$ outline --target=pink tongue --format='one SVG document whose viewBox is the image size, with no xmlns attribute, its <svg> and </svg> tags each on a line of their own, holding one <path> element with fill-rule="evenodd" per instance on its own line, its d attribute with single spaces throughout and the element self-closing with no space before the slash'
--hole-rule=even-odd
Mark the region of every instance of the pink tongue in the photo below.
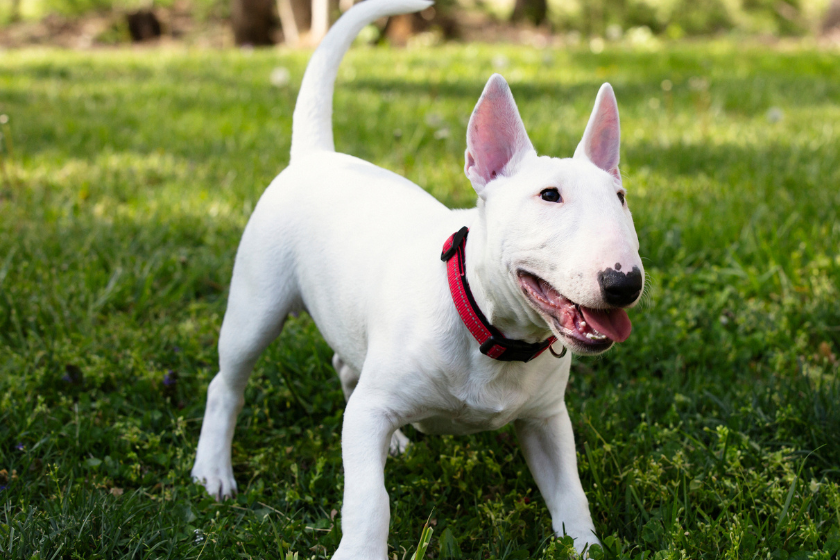
<svg viewBox="0 0 840 560">
<path fill-rule="evenodd" d="M 592 309 L 581 306 L 580 308 L 585 320 L 592 328 L 616 342 L 623 342 L 629 337 L 632 329 L 632 325 L 626 312 L 622 309 L 602 310 Z"/>
</svg>

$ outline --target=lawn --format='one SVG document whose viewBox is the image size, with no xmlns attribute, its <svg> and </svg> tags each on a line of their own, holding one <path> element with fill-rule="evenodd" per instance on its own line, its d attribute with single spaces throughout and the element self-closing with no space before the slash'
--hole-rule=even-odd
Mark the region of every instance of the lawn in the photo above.
<svg viewBox="0 0 840 560">
<path fill-rule="evenodd" d="M 495 70 L 507 77 L 538 152 L 570 157 L 580 137 L 600 83 L 615 86 L 622 117 L 622 169 L 649 279 L 649 298 L 631 314 L 635 333 L 603 357 L 575 359 L 567 401 L 576 432 L 580 472 L 606 558 L 719 558 L 836 559 L 840 541 L 840 56 L 808 48 L 700 42 L 636 51 L 610 45 L 602 52 L 468 45 L 402 50 L 359 48 L 350 52 L 339 74 L 335 107 L 336 147 L 407 176 L 452 207 L 473 206 L 475 196 L 462 171 L 466 121 L 488 77 Z M 208 384 L 216 370 L 216 344 L 238 239 L 263 188 L 288 162 L 292 109 L 308 53 L 281 51 L 108 50 L 84 53 L 35 50 L 0 54 L 0 113 L 6 114 L 0 173 L 0 555 L 9 559 L 218 558 L 328 558 L 340 541 L 342 392 L 330 362 L 331 353 L 306 315 L 293 320 L 255 367 L 234 442 L 233 462 L 241 493 L 233 500 L 217 504 L 189 479 Z M 550 519 L 509 428 L 468 437 L 426 437 L 407 427 L 413 446 L 385 467 L 392 512 L 390 548 L 393 559 L 410 559 L 427 518 L 434 527 L 431 557 L 488 559 L 565 558 L 565 543 L 550 543 Z"/>
</svg>

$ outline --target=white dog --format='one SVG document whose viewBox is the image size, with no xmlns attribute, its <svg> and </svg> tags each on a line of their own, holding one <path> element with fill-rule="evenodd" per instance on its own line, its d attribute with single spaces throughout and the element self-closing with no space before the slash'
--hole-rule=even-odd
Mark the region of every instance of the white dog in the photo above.
<svg viewBox="0 0 840 560">
<path fill-rule="evenodd" d="M 358 31 L 379 17 L 426 9 L 427 0 L 368 0 L 353 7 L 334 26 L 313 56 L 303 79 L 294 116 L 290 165 L 266 189 L 244 232 L 236 258 L 227 309 L 219 340 L 220 371 L 209 386 L 207 407 L 192 475 L 219 499 L 237 491 L 231 467 L 231 442 L 247 379 L 258 356 L 280 332 L 288 313 L 307 310 L 336 354 L 334 360 L 347 400 L 342 436 L 345 489 L 342 511 L 343 537 L 333 559 L 386 559 L 390 512 L 383 472 L 387 454 L 401 452 L 409 442 L 398 428 L 410 422 L 423 433 L 467 434 L 514 424 L 525 457 L 551 514 L 554 532 L 573 536 L 578 551 L 598 541 L 577 471 L 574 437 L 564 397 L 572 357 L 562 353 L 597 354 L 628 338 L 631 326 L 625 310 L 640 298 L 644 280 L 638 242 L 619 172 L 619 118 L 612 87 L 604 83 L 597 95 L 594 110 L 573 159 L 538 156 L 530 142 L 506 81 L 496 74 L 489 79 L 468 124 L 465 173 L 479 197 L 476 209 L 451 211 L 410 181 L 352 156 L 335 153 L 331 125 L 333 87 L 339 63 Z"/>
</svg>

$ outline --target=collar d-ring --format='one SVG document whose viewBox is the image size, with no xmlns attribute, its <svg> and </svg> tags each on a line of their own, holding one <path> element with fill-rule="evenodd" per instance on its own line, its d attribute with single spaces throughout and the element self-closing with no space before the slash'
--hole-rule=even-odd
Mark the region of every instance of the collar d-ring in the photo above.
<svg viewBox="0 0 840 560">
<path fill-rule="evenodd" d="M 563 346 L 561 351 L 559 354 L 553 350 L 553 345 L 549 345 L 548 349 L 549 349 L 550 353 L 556 358 L 561 358 L 565 355 L 567 350 L 566 346 Z"/>
</svg>

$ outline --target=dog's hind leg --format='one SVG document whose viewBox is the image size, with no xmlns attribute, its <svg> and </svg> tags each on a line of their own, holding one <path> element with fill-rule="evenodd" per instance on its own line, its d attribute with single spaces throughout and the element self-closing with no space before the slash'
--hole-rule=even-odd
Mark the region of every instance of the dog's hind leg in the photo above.
<svg viewBox="0 0 840 560">
<path fill-rule="evenodd" d="M 300 310 L 302 306 L 289 270 L 283 270 L 284 259 L 269 263 L 263 260 L 242 257 L 253 246 L 254 236 L 246 229 L 234 269 L 228 304 L 219 339 L 219 354 L 220 370 L 208 387 L 207 402 L 192 477 L 203 484 L 212 496 L 221 499 L 236 493 L 237 489 L 233 474 L 231 460 L 231 446 L 237 416 L 244 404 L 244 390 L 253 367 L 263 350 L 278 336 L 289 313 Z"/>
<path fill-rule="evenodd" d="M 396 429 L 391 438 L 389 449 L 390 455 L 395 457 L 405 452 L 411 441 L 402 433 L 400 429 Z"/>
<path fill-rule="evenodd" d="M 337 353 L 333 355 L 332 364 L 338 375 L 341 383 L 345 398 L 348 402 L 355 388 L 358 383 L 360 375 L 358 371 L 346 364 Z M 411 441 L 402 433 L 400 429 L 396 429 L 390 440 L 389 453 L 392 457 L 404 453 Z"/>
<path fill-rule="evenodd" d="M 337 353 L 332 357 L 332 364 L 339 377 L 346 402 L 349 399 L 359 380 L 359 372 L 352 368 L 343 361 Z"/>
</svg>

